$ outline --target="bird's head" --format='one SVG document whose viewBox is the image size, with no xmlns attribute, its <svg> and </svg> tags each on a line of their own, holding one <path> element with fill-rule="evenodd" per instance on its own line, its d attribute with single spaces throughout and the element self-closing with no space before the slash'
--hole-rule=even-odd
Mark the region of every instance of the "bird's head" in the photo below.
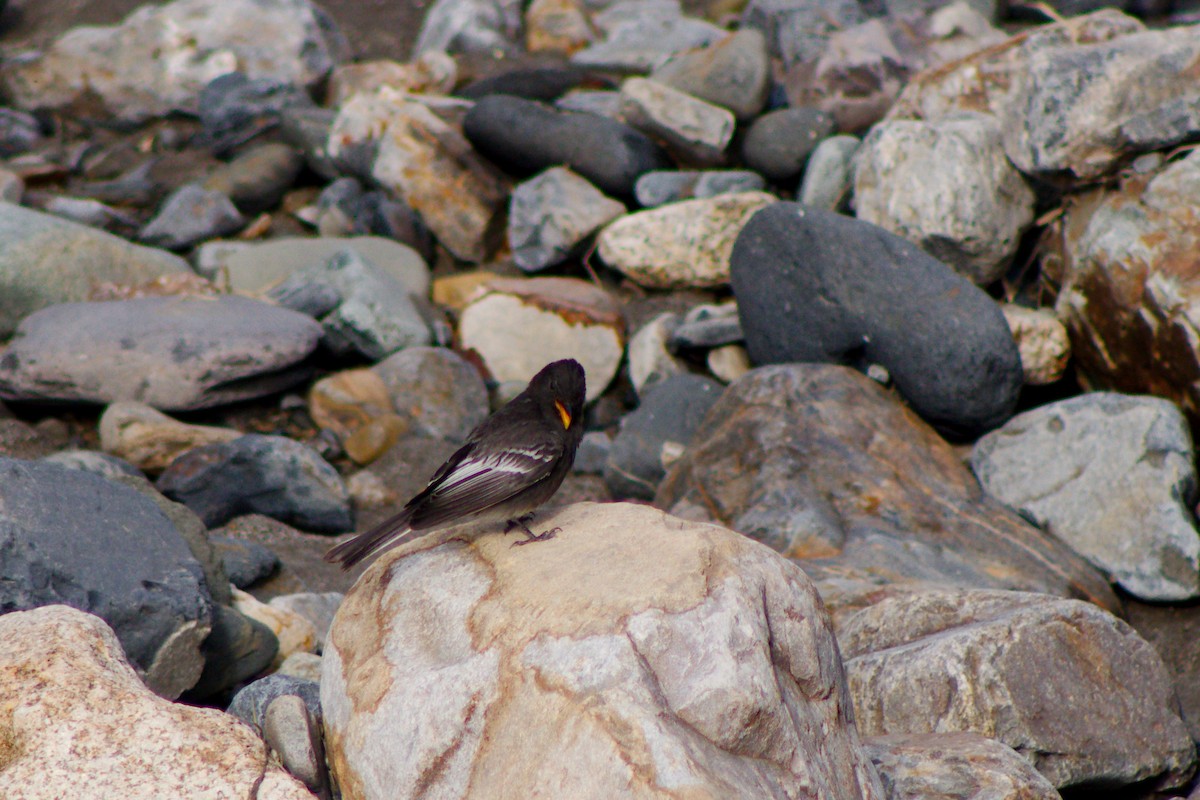
<svg viewBox="0 0 1200 800">
<path fill-rule="evenodd" d="M 551 362 L 535 375 L 530 383 L 530 387 L 553 411 L 554 417 L 562 424 L 563 428 L 572 431 L 582 430 L 586 388 L 584 368 L 574 358 Z"/>
</svg>

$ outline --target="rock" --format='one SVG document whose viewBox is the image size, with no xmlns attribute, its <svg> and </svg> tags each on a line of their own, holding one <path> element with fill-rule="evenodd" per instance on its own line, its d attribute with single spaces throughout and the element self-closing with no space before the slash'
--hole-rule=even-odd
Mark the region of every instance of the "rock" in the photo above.
<svg viewBox="0 0 1200 800">
<path fill-rule="evenodd" d="M 186 261 L 164 251 L 135 245 L 115 236 L 47 214 L 5 203 L 0 205 L 0 338 L 10 335 L 20 321 L 37 310 L 59 303 L 86 300 L 97 283 L 137 284 L 165 275 L 191 273 Z"/>
<path fill-rule="evenodd" d="M 497 172 L 474 152 L 458 129 L 447 124 L 421 103 L 405 99 L 405 95 L 386 88 L 374 95 L 357 95 L 342 106 L 330 132 L 328 152 L 336 160 L 345 160 L 362 151 L 373 153 L 365 177 L 374 180 L 410 205 L 443 245 L 458 258 L 475 263 L 485 260 L 497 245 L 506 187 Z"/>
<path fill-rule="evenodd" d="M 740 120 L 752 119 L 761 112 L 766 103 L 771 81 L 770 62 L 765 38 L 759 30 L 752 28 L 743 28 L 704 48 L 677 53 L 650 75 L 653 80 L 710 103 L 728 109 Z"/>
<path fill-rule="evenodd" d="M 692 308 L 684 315 L 683 320 L 671 331 L 669 346 L 676 351 L 699 350 L 709 349 L 743 341 L 744 335 L 741 326 L 736 302 L 728 302 L 720 304 L 705 304 Z"/>
<path fill-rule="evenodd" d="M 710 408 L 720 397 L 723 387 L 711 379 L 686 373 L 664 377 L 641 393 L 641 405 L 621 420 L 620 428 L 613 442 L 604 471 L 605 482 L 616 499 L 653 500 L 659 483 L 668 469 L 681 455 Z"/>
<path fill-rule="evenodd" d="M 631 384 L 640 397 L 646 388 L 667 378 L 687 371 L 687 364 L 674 356 L 667 347 L 671 333 L 678 324 L 678 315 L 671 312 L 665 312 L 653 318 L 630 338 L 627 348 L 628 371 Z"/>
<path fill-rule="evenodd" d="M 337 472 L 308 446 L 286 437 L 249 434 L 227 443 L 207 445 L 193 449 L 175 460 L 156 482 L 161 492 L 194 510 L 210 528 L 222 524 L 240 514 L 262 513 L 309 530 L 332 533 L 346 531 L 354 526 L 345 486 Z"/>
<path fill-rule="evenodd" d="M 344 597 L 340 592 L 304 592 L 273 597 L 268 605 L 304 617 L 313 627 L 316 639 L 316 650 L 323 650 L 326 637 L 334 616 Z"/>
<path fill-rule="evenodd" d="M 338 61 L 346 57 L 345 44 L 327 14 L 305 0 L 236 0 L 221 3 L 218 14 L 209 0 L 175 0 L 162 6 L 146 6 L 131 13 L 120 26 L 82 27 L 68 31 L 43 51 L 9 65 L 2 77 L 6 96 L 20 109 L 70 109 L 100 102 L 106 114 L 134 124 L 175 111 L 197 114 L 201 90 L 215 77 L 241 68 L 250 79 L 270 78 L 313 89 Z"/>
<path fill-rule="evenodd" d="M 1012 332 L 1020 354 L 1025 384 L 1037 386 L 1051 384 L 1061 379 L 1065 373 L 1072 353 L 1070 339 L 1065 326 L 1050 309 L 1033 309 L 1011 304 L 1003 304 L 1001 309 Z"/>
<path fill-rule="evenodd" d="M 100 619 L 60 605 L 0 616 L 0 694 L 10 699 L 11 710 L 6 734 L 13 751 L 0 775 L 0 793 L 7 797 L 40 800 L 67 797 L 119 797 L 133 800 L 194 795 L 198 786 L 215 796 L 272 798 L 276 800 L 312 800 L 312 796 L 300 783 L 267 761 L 266 746 L 254 733 L 219 711 L 167 702 L 148 691 L 126 661 L 114 633 Z"/>
<path fill-rule="evenodd" d="M 202 675 L 186 696 L 184 700 L 199 701 L 209 700 L 254 677 L 270 667 L 274 660 L 279 647 L 279 642 L 270 628 L 258 621 L 250 618 L 227 605 L 216 605 L 214 609 L 212 631 L 203 644 L 205 663 Z"/>
<path fill-rule="evenodd" d="M 258 292 L 267 291 L 300 269 L 318 267 L 340 252 L 350 249 L 403 283 L 411 294 L 423 296 L 429 292 L 430 280 L 428 266 L 412 248 L 398 242 L 374 236 L 350 236 L 352 237 L 282 238 L 259 243 L 249 243 L 223 254 L 215 254 L 207 260 L 207 268 L 199 271 L 209 277 L 226 276 L 232 291 Z M 206 259 L 205 250 L 219 243 L 213 243 L 200 249 L 199 259 Z"/>
<path fill-rule="evenodd" d="M 335 254 L 323 263 L 299 269 L 266 294 L 285 306 L 297 296 L 310 298 L 313 285 L 331 288 L 341 300 L 337 305 L 319 318 L 323 331 L 322 344 L 335 354 L 344 356 L 354 352 L 370 360 L 378 360 L 406 347 L 430 344 L 431 336 L 429 327 L 412 299 L 408 286 L 391 273 L 377 266 L 352 247 Z"/>
<path fill-rule="evenodd" d="M 130 661 L 141 671 L 148 686 L 162 696 L 174 698 L 198 681 L 203 663 L 199 647 L 210 631 L 213 605 L 201 567 L 174 525 L 154 503 L 133 490 L 92 474 L 46 463 L 0 458 L 0 504 L 4 517 L 0 524 L 0 570 L 6 578 L 0 586 L 0 607 L 7 612 L 63 603 L 101 616 L 115 631 Z"/>
<path fill-rule="evenodd" d="M 311 681 L 315 683 L 319 683 L 322 666 L 322 657 L 313 653 L 298 652 L 291 655 L 282 662 L 274 674 L 298 678 Z"/>
<path fill-rule="evenodd" d="M 1059 800 L 1060 796 L 1053 785 L 1010 747 L 985 736 L 968 732 L 946 733 L 935 732 L 864 737 L 864 747 L 872 759 L 892 800 L 925 800 L 929 798 L 994 798 L 998 800 Z"/>
<path fill-rule="evenodd" d="M 59 217 L 106 231 L 130 234 L 135 233 L 140 226 L 137 218 L 94 200 L 83 198 L 56 196 L 44 199 L 38 196 L 35 192 L 25 193 L 22 185 L 21 192 L 28 204 Z M 20 202 L 22 198 L 18 197 L 11 202 Z"/>
<path fill-rule="evenodd" d="M 1088 386 L 1159 395 L 1175 402 L 1193 419 L 1200 417 L 1200 359 L 1188 342 L 1198 334 L 1195 319 L 1200 287 L 1186 256 L 1200 246 L 1200 224 L 1178 210 L 1188 207 L 1196 181 L 1200 179 L 1200 154 L 1194 153 L 1148 178 L 1138 178 L 1125 187 L 1093 197 L 1078 209 L 1069 211 L 1063 225 L 1065 269 L 1055 311 L 1070 331 L 1076 363 Z"/>
<path fill-rule="evenodd" d="M 676 0 L 626 0 L 614 3 L 592 16 L 592 24 L 606 36 L 603 40 L 572 55 L 571 62 L 576 65 L 621 73 L 644 73 L 653 69 L 675 54 L 720 41 L 728 35 L 727 31 L 706 21 L 683 15 L 680 2 Z"/>
<path fill-rule="evenodd" d="M 1200 617 L 1194 604 L 1185 606 L 1143 603 L 1128 597 L 1125 603 L 1126 619 L 1138 634 L 1153 646 L 1162 659 L 1173 680 L 1183 719 L 1193 740 L 1196 741 L 1200 732 L 1200 687 L 1194 679 L 1194 667 L 1200 654 Z"/>
<path fill-rule="evenodd" d="M 663 170 L 646 173 L 640 177 L 635 185 L 635 195 L 639 205 L 649 208 L 680 200 L 712 197 L 723 194 L 764 191 L 767 183 L 760 174 L 746 170 L 710 170 L 700 171 L 678 170 Z"/>
<path fill-rule="evenodd" d="M 606 194 L 620 198 L 631 196 L 637 177 L 646 172 L 671 166 L 667 156 L 651 139 L 627 125 L 592 114 L 558 110 L 537 102 L 501 95 L 492 95 L 480 99 L 466 115 L 463 125 L 465 135 L 479 152 L 515 175 L 529 175 L 557 165 L 564 165 L 588 180 Z"/>
<path fill-rule="evenodd" d="M 530 279 L 497 279 L 488 284 L 484 292 L 461 312 L 458 331 L 463 351 L 475 350 L 496 381 L 527 383 L 546 363 L 563 358 L 574 358 L 583 365 L 587 378 L 587 397 L 589 401 L 599 397 L 617 372 L 624 349 L 624 324 L 619 306 L 607 292 L 584 281 L 572 278 L 534 278 Z"/>
<path fill-rule="evenodd" d="M 1192 511 L 1197 495 L 1197 479 L 1187 421 L 1174 405 L 1163 399 L 1106 393 L 1091 393 L 1026 411 L 978 441 L 970 459 L 972 467 L 985 490 L 1068 544 L 1135 596 L 1148 601 L 1184 601 L 1200 596 L 1200 541 Z"/>
<path fill-rule="evenodd" d="M 659 488 L 654 504 L 682 517 L 723 523 L 801 562 L 810 575 L 856 569 L 866 571 L 874 584 L 919 581 L 969 587 L 1015 589 L 1088 599 L 1112 610 L 1120 607 L 1106 580 L 1079 555 L 982 493 L 954 449 L 874 382 L 849 368 L 814 364 L 794 364 L 755 369 L 725 390 Z"/>
<path fill-rule="evenodd" d="M 316 717 L 308 712 L 304 700 L 294 695 L 285 695 L 277 698 L 268 706 L 263 726 L 263 738 L 289 774 L 298 779 L 314 794 L 328 795 L 329 776 L 325 760 L 322 734 Z"/>
<path fill-rule="evenodd" d="M 343 442 L 359 430 L 391 412 L 391 402 L 387 387 L 377 373 L 367 368 L 359 368 L 334 373 L 315 382 L 309 392 L 308 403 L 309 413 L 315 423 L 324 430 L 329 431 Z"/>
<path fill-rule="evenodd" d="M 590 235 L 625 212 L 625 205 L 608 197 L 585 179 L 565 167 L 553 167 L 516 186 L 511 195 L 508 218 L 508 239 L 516 265 L 529 274 L 566 261 Z"/>
<path fill-rule="evenodd" d="M 391 408 L 402 418 L 413 432 L 423 436 L 441 438 L 456 444 L 463 443 L 472 430 L 488 416 L 489 409 L 487 389 L 477 369 L 455 352 L 445 348 L 414 347 L 398 352 L 370 369 L 382 379 L 390 398 Z"/>
<path fill-rule="evenodd" d="M 276 77 L 248 77 L 245 72 L 231 71 L 215 77 L 204 86 L 199 96 L 199 115 L 204 138 L 215 152 L 222 153 L 251 139 L 257 134 L 281 124 L 289 111 L 293 115 L 316 110 L 312 99 L 303 87 Z"/>
<path fill-rule="evenodd" d="M 454 59 L 445 52 L 431 50 L 406 63 L 383 59 L 342 64 L 336 67 L 330 75 L 326 92 L 326 104 L 332 108 L 339 108 L 355 94 L 375 92 L 385 86 L 415 94 L 445 95 L 452 93 L 458 77 L 458 67 Z"/>
<path fill-rule="evenodd" d="M 599 475 L 603 473 L 612 445 L 612 440 L 607 433 L 600 431 L 589 431 L 584 434 L 572 466 L 572 472 L 578 474 L 592 474 Z"/>
<path fill-rule="evenodd" d="M 133 399 L 167 411 L 204 408 L 267 395 L 292 385 L 307 374 L 300 362 L 317 347 L 321 327 L 306 316 L 242 297 L 227 295 L 218 297 L 154 297 L 108 302 L 58 304 L 31 315 L 21 323 L 6 352 L 0 358 L 0 396 L 10 399 L 48 399 L 108 403 Z"/>
<path fill-rule="evenodd" d="M 33 115 L 11 108 L 0 108 L 0 157 L 8 159 L 26 152 L 36 147 L 43 139 L 42 126 Z"/>
<path fill-rule="evenodd" d="M 866 20 L 866 12 L 858 0 L 836 0 L 832 3 L 825 0 L 749 0 L 741 14 L 741 27 L 758 29 L 764 34 L 771 54 L 782 58 L 786 69 L 799 62 L 814 61 L 820 56 L 831 34 Z"/>
<path fill-rule="evenodd" d="M 649 79 L 635 77 L 625 80 L 620 91 L 621 99 L 618 112 L 628 124 L 657 140 L 662 141 L 682 162 L 705 166 L 714 166 L 723 163 L 725 151 L 731 141 L 736 123 L 732 112 L 689 95 L 676 89 Z"/>
<path fill-rule="evenodd" d="M 794 203 L 777 203 L 762 210 L 745 225 L 733 249 L 729 267 L 749 353 L 754 364 L 802 361 L 825 361 L 883 365 L 891 375 L 899 391 L 918 413 L 937 427 L 955 435 L 972 436 L 1001 424 L 1013 411 L 1022 382 L 1020 358 L 1009 329 L 996 303 L 970 282 L 910 243 L 871 224 Z"/>
<path fill-rule="evenodd" d="M 1194 26 L 1134 33 L 1097 44 L 1070 43 L 1060 47 L 1037 50 L 1030 55 L 1028 70 L 1018 73 L 1000 122 L 1007 154 L 1021 172 L 1049 177 L 1066 172 L 1086 181 L 1112 172 L 1129 155 L 1186 142 L 1200 125 L 1200 91 L 1182 72 L 1200 56 L 1200 44 Z"/>
<path fill-rule="evenodd" d="M 234 695 L 227 711 L 261 735 L 269 707 L 277 698 L 291 696 L 301 698 L 307 709 L 317 720 L 321 720 L 321 711 L 319 687 L 316 682 L 298 679 L 288 676 L 272 674 L 249 684 Z"/>
<path fill-rule="evenodd" d="M 278 650 L 271 664 L 276 667 L 288 657 L 297 652 L 315 652 L 317 644 L 316 628 L 304 617 L 283 607 L 269 605 L 258 600 L 251 595 L 241 590 L 233 590 L 234 607 L 238 612 L 267 627 L 278 640 Z"/>
<path fill-rule="evenodd" d="M 119 475 L 142 477 L 140 470 L 124 460 L 106 453 L 87 450 L 72 449 L 54 453 L 43 457 L 43 461 L 67 468 L 88 472 L 110 479 Z"/>
<path fill-rule="evenodd" d="M 1002 278 L 1020 243 L 1020 236 L 1034 220 L 1035 193 L 1011 164 L 1003 150 L 1001 124 L 992 116 L 975 113 L 964 113 L 930 122 L 897 120 L 876 125 L 862 143 L 855 158 L 854 189 L 856 216 L 909 240 L 983 287 Z"/>
<path fill-rule="evenodd" d="M 611 90 L 576 89 L 571 91 L 554 101 L 554 107 L 562 111 L 586 113 L 621 122 L 619 113 L 620 97 L 619 91 Z"/>
<path fill-rule="evenodd" d="M 521 23 L 521 5 L 513 0 L 498 0 L 494 3 L 483 0 L 436 0 L 425 13 L 413 52 L 418 56 L 431 52 L 487 54 L 514 51 Z"/>
<path fill-rule="evenodd" d="M 836 129 L 833 117 L 815 108 L 795 107 L 770 111 L 754 121 L 749 128 L 742 143 L 742 154 L 748 166 L 763 174 L 770 180 L 778 182 L 791 181 L 800 176 L 810 155 L 822 140 L 834 134 Z"/>
<path fill-rule="evenodd" d="M 496 94 L 546 102 L 551 102 L 578 87 L 585 85 L 612 86 L 611 80 L 590 70 L 552 61 L 549 66 L 538 66 L 537 62 L 527 67 L 517 66 L 489 75 L 485 75 L 454 91 L 455 96 L 477 101 Z"/>
<path fill-rule="evenodd" d="M 53 453 L 57 448 L 47 433 L 35 426 L 15 418 L 0 419 L 0 456 L 30 460 L 43 458 Z"/>
<path fill-rule="evenodd" d="M 1057 789 L 1101 785 L 1120 787 L 1138 784 L 1140 791 L 1169 790 L 1187 782 L 1196 766 L 1196 750 L 1177 712 L 1173 689 L 1160 657 L 1127 624 L 1091 604 L 1027 593 L 930 590 L 884 599 L 849 618 L 839 629 L 856 717 L 864 735 L 972 731 L 993 737 L 1023 754 Z M 1070 696 L 1069 709 L 1061 701 Z"/>
<path fill-rule="evenodd" d="M 711 373 L 724 383 L 731 383 L 739 379 L 753 368 L 746 348 L 739 344 L 733 344 L 715 348 L 708 353 L 706 363 Z"/>
<path fill-rule="evenodd" d="M 729 282 L 730 252 L 742 228 L 757 211 L 775 202 L 774 196 L 763 192 L 749 192 L 681 202 L 625 216 L 603 229 L 598 237 L 599 253 L 604 262 L 646 288 L 663 289 L 687 287 L 702 288 L 720 286 Z"/>
<path fill-rule="evenodd" d="M 496 273 L 486 270 L 473 270 L 440 277 L 433 282 L 430 293 L 433 302 L 437 305 L 455 312 L 461 312 L 477 295 L 482 293 L 490 282 L 500 276 Z"/>
<path fill-rule="evenodd" d="M 561 529 L 554 540 L 518 551 L 499 532 L 463 542 L 446 533 L 381 557 L 347 597 L 330 633 L 321 684 L 328 757 L 337 780 L 367 798 L 407 798 L 430 792 L 461 797 L 494 796 L 496 785 L 515 796 L 616 797 L 667 796 L 683 785 L 700 794 L 725 797 L 783 796 L 802 782 L 815 797 L 883 798 L 878 780 L 862 754 L 840 685 L 837 649 L 818 596 L 800 570 L 726 530 L 669 519 L 654 509 L 624 504 L 576 504 L 544 520 Z M 429 610 L 436 609 L 441 634 L 435 644 L 425 634 Z M 568 735 L 573 745 L 547 761 L 546 744 Z M 606 708 L 598 717 L 585 709 Z"/>
<path fill-rule="evenodd" d="M 143 403 L 132 401 L 123 401 L 111 404 L 99 419 L 100 446 L 105 452 L 117 456 L 141 470 L 155 474 L 161 472 L 178 456 L 191 448 L 207 444 L 230 441 L 241 436 L 241 432 L 233 429 L 189 424 L 174 419 Z"/>
<path fill-rule="evenodd" d="M 266 547 L 254 542 L 248 542 L 225 536 L 211 536 L 210 541 L 220 555 L 225 571 L 231 583 L 239 589 L 246 589 L 270 576 L 280 565 L 279 556 Z"/>
<path fill-rule="evenodd" d="M 218 192 L 232 200 L 238 210 L 246 214 L 257 214 L 278 205 L 286 192 L 291 189 L 304 164 L 303 155 L 293 147 L 280 143 L 269 143 L 250 148 L 208 175 L 201 186 L 205 189 Z"/>
<path fill-rule="evenodd" d="M 12 204 L 20 204 L 25 192 L 25 182 L 19 175 L 7 169 L 0 168 L 0 202 Z"/>
<path fill-rule="evenodd" d="M 530 53 L 551 53 L 568 56 L 590 44 L 594 38 L 583 3 L 578 0 L 531 0 L 525 12 L 525 48 Z"/>
</svg>

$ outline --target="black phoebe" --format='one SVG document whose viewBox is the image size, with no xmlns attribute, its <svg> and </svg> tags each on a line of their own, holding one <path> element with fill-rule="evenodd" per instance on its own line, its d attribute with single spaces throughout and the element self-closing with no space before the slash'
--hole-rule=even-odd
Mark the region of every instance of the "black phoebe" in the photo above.
<svg viewBox="0 0 1200 800">
<path fill-rule="evenodd" d="M 533 377 L 526 389 L 478 426 L 463 445 L 435 473 L 424 490 L 411 499 L 400 512 L 369 531 L 330 549 L 324 558 L 348 568 L 371 555 L 440 528 L 469 521 L 484 522 L 508 521 L 505 532 L 521 527 L 527 537 L 516 545 L 553 538 L 556 528 L 535 536 L 526 523 L 534 511 L 554 495 L 571 467 L 583 433 L 583 413 L 585 398 L 584 368 L 572 358 L 548 364 Z"/>
</svg>

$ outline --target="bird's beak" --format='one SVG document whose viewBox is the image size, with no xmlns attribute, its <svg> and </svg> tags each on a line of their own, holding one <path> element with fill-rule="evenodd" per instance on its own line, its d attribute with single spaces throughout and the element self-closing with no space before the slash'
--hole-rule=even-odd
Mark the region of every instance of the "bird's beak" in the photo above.
<svg viewBox="0 0 1200 800">
<path fill-rule="evenodd" d="M 571 415 L 565 406 L 561 402 L 556 400 L 555 403 L 555 407 L 561 419 L 564 429 L 566 429 L 570 426 L 572 419 Z"/>
</svg>

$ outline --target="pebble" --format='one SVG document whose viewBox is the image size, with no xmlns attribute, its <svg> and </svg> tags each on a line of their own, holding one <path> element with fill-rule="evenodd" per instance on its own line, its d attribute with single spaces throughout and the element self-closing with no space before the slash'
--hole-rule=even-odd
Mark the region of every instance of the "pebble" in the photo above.
<svg viewBox="0 0 1200 800">
<path fill-rule="evenodd" d="M 644 287 L 656 289 L 717 287 L 729 283 L 730 254 L 741 229 L 758 210 L 774 202 L 774 196 L 763 192 L 748 192 L 680 202 L 624 216 L 603 229 L 598 236 L 599 254 L 604 262 Z"/>
<path fill-rule="evenodd" d="M 843 134 L 829 137 L 820 141 L 810 155 L 795 199 L 802 204 L 832 211 L 842 211 L 848 203 L 853 190 L 853 161 L 861 143 L 857 137 Z"/>
<path fill-rule="evenodd" d="M 592 16 L 592 23 L 605 35 L 602 40 L 574 54 L 571 58 L 572 64 L 619 73 L 644 73 L 650 71 L 672 55 L 719 41 L 728 34 L 725 30 L 703 20 L 684 15 L 678 0 L 620 0 Z"/>
<path fill-rule="evenodd" d="M 588 401 L 599 397 L 616 374 L 624 352 L 624 323 L 617 303 L 606 291 L 579 279 L 555 278 L 498 279 L 488 283 L 484 294 L 465 307 L 459 319 L 459 334 L 463 350 L 475 350 L 496 381 L 526 383 L 546 364 L 557 359 L 575 358 L 585 369 Z"/>
<path fill-rule="evenodd" d="M 269 549 L 255 542 L 249 542 L 225 536 L 211 536 L 210 541 L 219 554 L 225 571 L 231 583 L 239 589 L 246 589 L 251 587 L 270 576 L 280 565 L 279 557 Z"/>
<path fill-rule="evenodd" d="M 648 79 L 628 78 L 621 86 L 618 112 L 626 122 L 654 139 L 663 141 L 671 152 L 681 161 L 702 166 L 714 166 L 723 163 L 725 151 L 732 139 L 736 123 L 732 112 L 699 99 L 664 84 Z"/>
<path fill-rule="evenodd" d="M 1072 353 L 1070 338 L 1065 326 L 1050 309 L 1033 309 L 1011 304 L 1003 304 L 1001 308 L 1018 348 L 1022 364 L 1025 384 L 1032 386 L 1038 386 L 1052 384 L 1062 379 L 1066 372 Z"/>
<path fill-rule="evenodd" d="M 375 92 L 385 86 L 417 94 L 451 94 L 458 79 L 458 67 L 454 59 L 445 52 L 432 50 L 423 53 L 411 62 L 405 63 L 384 59 L 340 64 L 331 72 L 326 91 L 326 105 L 337 109 L 355 94 Z"/>
<path fill-rule="evenodd" d="M 972 283 L 906 241 L 868 223 L 793 203 L 777 203 L 757 213 L 741 232 L 731 258 L 732 281 L 749 353 L 754 364 L 808 361 L 882 363 L 911 407 L 938 428 L 962 436 L 982 433 L 1003 423 L 1014 411 L 1023 378 L 1019 354 L 998 305 Z M 910 301 L 914 303 L 911 311 L 900 310 Z"/>
<path fill-rule="evenodd" d="M 273 674 L 251 682 L 235 694 L 226 711 L 240 720 L 261 735 L 269 707 L 278 697 L 295 696 L 304 701 L 306 708 L 317 720 L 321 720 L 320 688 L 318 683 L 289 676 Z"/>
<path fill-rule="evenodd" d="M 327 633 L 337 611 L 345 596 L 339 592 L 302 592 L 274 597 L 269 601 L 268 605 L 299 615 L 313 625 L 316 641 L 316 650 L 323 650 Z"/>
<path fill-rule="evenodd" d="M 707 355 L 706 364 L 710 372 L 721 381 L 728 384 L 735 382 L 752 369 L 752 364 L 745 347 L 739 344 L 730 344 L 712 349 Z"/>
<path fill-rule="evenodd" d="M 313 653 L 297 652 L 287 657 L 273 674 L 303 679 L 319 683 L 323 663 L 321 656 Z"/>
<path fill-rule="evenodd" d="M 40 460 L 67 468 L 88 472 L 107 478 L 114 478 L 121 475 L 141 477 L 142 473 L 139 469 L 125 460 L 109 454 L 92 450 L 70 449 L 55 452 L 45 456 Z"/>
<path fill-rule="evenodd" d="M 232 441 L 194 448 L 175 460 L 158 478 L 157 487 L 167 496 L 187 506 L 200 516 L 209 527 L 220 525 L 241 514 L 262 513 L 306 530 L 327 533 L 339 533 L 353 528 L 353 519 L 347 489 L 338 473 L 308 446 L 286 437 L 249 434 Z"/>
<path fill-rule="evenodd" d="M 630 338 L 627 349 L 628 374 L 634 389 L 640 396 L 647 387 L 663 380 L 668 377 L 686 372 L 687 365 L 672 353 L 668 346 L 673 331 L 679 323 L 678 314 L 665 312 L 651 319 Z"/>
<path fill-rule="evenodd" d="M 303 315 L 238 296 L 215 297 L 152 297 L 111 302 L 62 303 L 25 317 L 0 361 L 0 396 L 10 399 L 52 399 L 109 403 L 132 399 L 167 411 L 209 407 L 270 394 L 296 382 L 307 373 L 299 363 L 317 347 L 321 327 Z"/>
<path fill-rule="evenodd" d="M 306 618 L 288 609 L 263 603 L 248 593 L 236 588 L 233 592 L 233 606 L 238 612 L 268 628 L 278 640 L 278 649 L 271 665 L 277 667 L 289 656 L 298 652 L 314 652 L 317 644 L 315 628 Z"/>
<path fill-rule="evenodd" d="M 829 114 L 814 108 L 796 107 L 770 111 L 757 118 L 749 127 L 742 142 L 742 155 L 747 165 L 766 176 L 770 180 L 778 182 L 792 181 L 800 176 L 811 154 L 821 141 L 833 135 L 836 130 L 835 122 Z"/>
<path fill-rule="evenodd" d="M 215 152 L 222 153 L 281 123 L 285 110 L 295 114 L 301 109 L 314 109 L 314 103 L 306 90 L 288 81 L 273 77 L 249 77 L 244 71 L 230 71 L 215 77 L 204 86 L 199 95 L 199 118 L 205 138 Z"/>
<path fill-rule="evenodd" d="M 251 215 L 260 213 L 278 205 L 284 195 L 292 186 L 304 165 L 303 155 L 297 150 L 283 143 L 268 143 L 247 149 L 209 174 L 202 183 L 202 187 L 228 197 L 242 214 Z"/>
<path fill-rule="evenodd" d="M 649 208 L 680 200 L 712 197 L 722 194 L 762 191 L 766 190 L 766 181 L 759 173 L 745 170 L 665 170 L 646 173 L 639 178 L 635 186 L 635 196 L 640 206 Z"/>
<path fill-rule="evenodd" d="M 202 644 L 206 659 L 203 672 L 184 698 L 195 701 L 212 699 L 261 673 L 272 665 L 280 645 L 270 628 L 227 605 L 215 605 L 212 621 L 212 631 Z"/>
<path fill-rule="evenodd" d="M 688 311 L 680 322 L 671 332 L 668 344 L 674 351 L 689 350 L 705 350 L 740 342 L 744 339 L 736 303 L 729 302 L 717 305 L 707 304 L 694 307 Z"/>
<path fill-rule="evenodd" d="M 529 274 L 538 272 L 561 263 L 573 255 L 591 234 L 626 212 L 624 204 L 608 197 L 585 179 L 565 167 L 553 167 L 514 187 L 512 192 L 508 217 L 508 239 L 516 265 Z"/>
<path fill-rule="evenodd" d="M 767 100 L 771 83 L 770 61 L 765 36 L 755 28 L 743 28 L 706 47 L 677 53 L 651 73 L 651 79 L 704 101 L 728 109 L 741 121 L 752 119 L 762 112 Z"/>
<path fill-rule="evenodd" d="M 742 28 L 758 29 L 765 35 L 771 55 L 782 58 L 785 69 L 801 62 L 815 61 L 820 57 L 831 34 L 864 21 L 867 13 L 863 5 L 855 0 L 834 0 L 830 2 L 823 0 L 749 0 L 741 12 L 740 24 Z"/>
<path fill-rule="evenodd" d="M 187 184 L 169 196 L 156 216 L 137 233 L 140 240 L 149 244 L 173 250 L 183 250 L 205 240 L 233 234 L 245 226 L 247 222 L 230 199 L 223 193 L 193 184 Z"/>
<path fill-rule="evenodd" d="M 144 403 L 133 401 L 121 401 L 109 405 L 101 416 L 98 424 L 101 450 L 118 457 L 140 470 L 155 474 L 160 473 L 178 456 L 191 448 L 207 444 L 232 441 L 243 433 L 234 429 L 190 424 L 174 419 Z"/>
<path fill-rule="evenodd" d="M 457 353 L 446 348 L 414 347 L 399 352 L 373 366 L 370 371 L 381 380 L 391 408 L 414 434 L 461 443 L 489 414 L 488 392 L 479 370 Z"/>
<path fill-rule="evenodd" d="M 328 793 L 329 776 L 326 764 L 321 730 L 316 718 L 308 712 L 305 701 L 296 695 L 282 695 L 268 704 L 263 723 L 263 738 L 289 774 L 301 781 L 313 794 L 324 795 Z"/>
</svg>

